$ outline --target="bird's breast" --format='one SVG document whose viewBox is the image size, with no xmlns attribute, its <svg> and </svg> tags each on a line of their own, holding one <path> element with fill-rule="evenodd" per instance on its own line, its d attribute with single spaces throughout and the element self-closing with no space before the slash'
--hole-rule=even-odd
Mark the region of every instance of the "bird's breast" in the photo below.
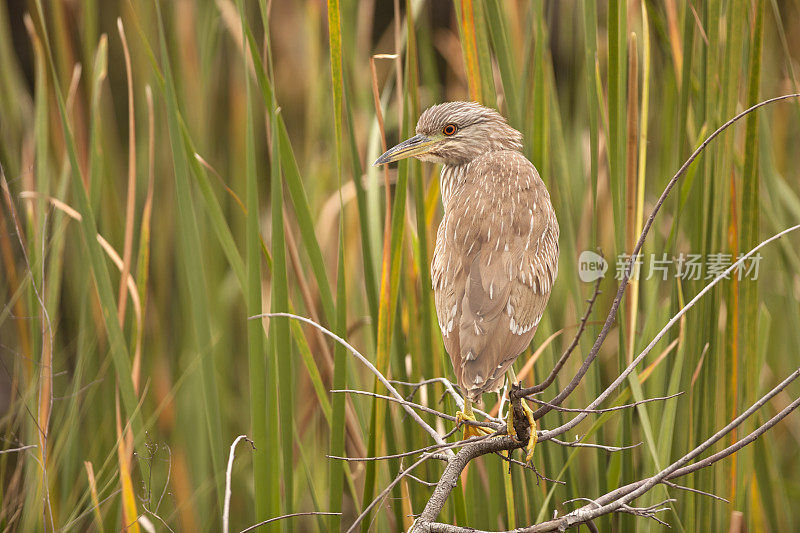
<svg viewBox="0 0 800 533">
<path fill-rule="evenodd" d="M 461 165 L 443 165 L 440 177 L 440 188 L 443 207 L 447 210 L 451 198 L 460 185 L 464 183 L 468 171 L 469 163 Z"/>
<path fill-rule="evenodd" d="M 452 278 L 469 265 L 477 253 L 483 253 L 488 267 L 499 261 L 509 279 L 519 272 L 535 267 L 529 257 L 538 257 L 547 245 L 545 237 L 557 237 L 557 224 L 547 191 L 532 164 L 519 152 L 505 151 L 487 154 L 462 167 L 444 167 L 441 178 L 444 215 L 437 236 L 436 255 L 443 262 L 442 269 Z"/>
</svg>

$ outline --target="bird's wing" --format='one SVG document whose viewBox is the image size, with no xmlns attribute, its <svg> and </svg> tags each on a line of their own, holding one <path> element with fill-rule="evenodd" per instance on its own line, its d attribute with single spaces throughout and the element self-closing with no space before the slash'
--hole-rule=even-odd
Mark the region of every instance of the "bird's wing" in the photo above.
<svg viewBox="0 0 800 533">
<path fill-rule="evenodd" d="M 440 324 L 459 384 L 471 399 L 479 398 L 480 394 L 498 389 L 508 368 L 529 343 L 541 318 L 557 273 L 558 249 L 558 225 L 548 194 L 533 165 L 517 152 L 494 152 L 471 162 L 466 180 L 451 200 L 437 243 L 449 255 L 463 258 L 457 266 L 451 257 L 449 270 L 444 260 L 442 271 L 447 279 L 459 281 L 448 285 L 434 285 Z"/>
<path fill-rule="evenodd" d="M 431 276 L 434 292 L 438 323 L 442 334 L 444 346 L 450 357 L 454 368 L 460 368 L 461 364 L 460 348 L 458 330 L 459 318 L 461 314 L 461 304 L 464 293 L 465 279 L 462 261 L 455 253 L 452 246 L 448 246 L 446 238 L 448 216 L 444 217 L 437 231 L 437 238 L 431 265 Z"/>
</svg>

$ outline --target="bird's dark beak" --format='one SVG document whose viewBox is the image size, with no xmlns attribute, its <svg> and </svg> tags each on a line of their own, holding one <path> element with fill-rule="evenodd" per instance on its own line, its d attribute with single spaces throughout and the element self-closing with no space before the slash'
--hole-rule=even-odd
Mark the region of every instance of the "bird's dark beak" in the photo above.
<svg viewBox="0 0 800 533">
<path fill-rule="evenodd" d="M 416 135 L 393 147 L 380 156 L 373 164 L 373 166 L 378 166 L 382 164 L 393 162 L 402 159 L 427 153 L 430 149 L 438 140 L 424 135 Z"/>
</svg>

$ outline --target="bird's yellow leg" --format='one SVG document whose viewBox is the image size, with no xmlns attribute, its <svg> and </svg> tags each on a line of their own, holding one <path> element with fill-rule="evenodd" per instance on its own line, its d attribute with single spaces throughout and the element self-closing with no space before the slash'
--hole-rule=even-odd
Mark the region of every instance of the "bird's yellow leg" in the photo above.
<svg viewBox="0 0 800 533">
<path fill-rule="evenodd" d="M 538 440 L 536 420 L 533 417 L 533 412 L 524 399 L 521 402 L 522 407 L 530 426 L 530 437 L 526 447 L 527 451 L 526 456 L 526 463 L 530 462 L 533 458 L 534 448 Z"/>
<path fill-rule="evenodd" d="M 462 423 L 466 421 L 478 422 L 472 410 L 472 402 L 465 398 L 465 406 L 464 411 L 458 411 L 456 414 L 457 423 Z M 492 432 L 485 428 L 468 424 L 464 424 L 464 440 L 473 437 L 486 435 Z"/>
<path fill-rule="evenodd" d="M 520 404 L 525 415 L 529 423 L 530 431 L 530 437 L 527 445 L 526 462 L 530 462 L 533 457 L 533 451 L 538 439 L 536 422 L 533 416 L 533 412 L 524 399 L 520 399 Z M 509 405 L 508 414 L 506 419 L 507 427 L 507 433 L 519 441 L 514 425 L 514 409 L 513 405 Z M 507 376 L 511 385 L 519 385 L 513 368 L 509 368 Z"/>
</svg>

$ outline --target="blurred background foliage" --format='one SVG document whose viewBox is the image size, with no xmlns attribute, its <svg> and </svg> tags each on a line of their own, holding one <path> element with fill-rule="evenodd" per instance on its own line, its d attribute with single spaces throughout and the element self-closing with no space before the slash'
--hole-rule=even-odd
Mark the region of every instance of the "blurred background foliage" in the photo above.
<svg viewBox="0 0 800 533">
<path fill-rule="evenodd" d="M 610 264 L 589 330 L 546 399 L 573 376 L 616 292 L 615 259 L 628 250 L 666 182 L 703 138 L 738 111 L 763 98 L 800 90 L 800 1 L 776 0 L 683 2 L 338 0 L 267 1 L 243 0 L 8 0 L 0 5 L 0 159 L 4 172 L 0 222 L 0 423 L 3 449 L 28 448 L 0 455 L 3 530 L 112 530 L 150 524 L 157 530 L 214 530 L 220 527 L 228 447 L 243 432 L 255 441 L 255 451 L 240 443 L 232 473 L 231 527 L 236 530 L 281 514 L 314 510 L 341 512 L 343 516 L 291 518 L 263 529 L 328 531 L 347 526 L 403 466 L 399 460 L 348 464 L 325 456 L 390 454 L 426 446 L 430 439 L 392 403 L 328 391 L 346 388 L 382 392 L 371 374 L 312 327 L 285 319 L 246 320 L 262 311 L 294 311 L 344 336 L 390 377 L 404 382 L 452 375 L 436 323 L 428 270 L 439 215 L 438 168 L 409 160 L 384 173 L 370 165 L 384 147 L 376 105 L 378 101 L 388 146 L 410 134 L 421 110 L 443 100 L 472 99 L 499 108 L 525 136 L 525 150 L 549 188 L 561 226 L 561 269 L 547 313 L 516 369 L 538 358 L 525 383 L 543 378 L 569 341 L 593 288 L 577 276 L 580 251 L 601 249 Z M 540 471 L 567 484 L 553 485 L 515 468 L 506 483 L 501 458 L 487 456 L 471 465 L 440 520 L 487 529 L 511 528 L 570 511 L 575 497 L 592 497 L 650 474 L 714 432 L 800 362 L 800 263 L 795 236 L 765 250 L 758 279 L 723 282 L 665 338 L 615 402 L 686 391 L 680 398 L 595 417 L 579 429 L 586 442 L 644 445 L 622 453 L 540 444 L 533 460 Z M 800 104 L 789 101 L 755 113 L 710 145 L 671 195 L 646 244 L 643 277 L 653 256 L 746 252 L 762 239 L 800 220 Z M 681 482 L 726 497 L 730 504 L 677 490 L 665 519 L 678 531 L 793 530 L 798 521 L 800 419 L 796 413 L 740 454 Z M 584 407 L 706 281 L 677 278 L 673 267 L 667 277 L 634 282 L 620 312 L 617 329 L 567 407 Z M 379 531 L 407 528 L 429 497 L 431 488 L 407 479 L 358 528 Z M 438 382 L 416 390 L 415 401 L 453 413 L 456 407 Z M 616 515 L 597 523 L 601 530 L 661 530 L 663 525 Z M 787 405 L 797 385 L 775 398 L 740 434 Z M 428 462 L 416 476 L 436 481 L 443 466 Z M 554 427 L 570 416 L 552 411 L 539 427 Z M 663 501 L 668 491 L 661 486 L 641 503 Z"/>
</svg>

